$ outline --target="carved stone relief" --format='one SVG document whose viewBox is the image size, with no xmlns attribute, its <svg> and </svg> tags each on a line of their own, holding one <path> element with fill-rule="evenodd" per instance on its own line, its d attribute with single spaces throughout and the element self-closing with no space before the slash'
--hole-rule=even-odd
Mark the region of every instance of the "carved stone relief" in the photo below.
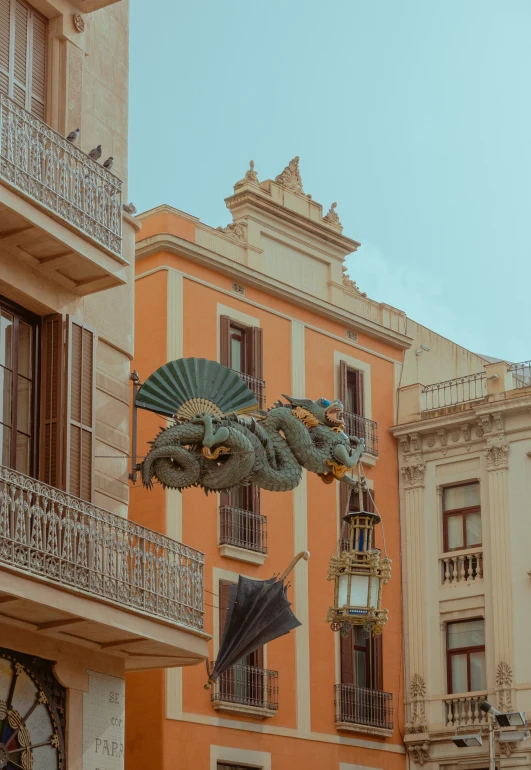
<svg viewBox="0 0 531 770">
<path fill-rule="evenodd" d="M 327 214 L 323 217 L 323 221 L 336 226 L 342 227 L 339 217 L 336 211 L 337 206 L 337 202 L 333 202 Z"/>
<path fill-rule="evenodd" d="M 305 195 L 299 168 L 299 156 L 292 159 L 282 172 L 275 178 L 275 182 L 286 189 L 297 194 Z"/>
<path fill-rule="evenodd" d="M 509 445 L 506 443 L 496 443 L 491 445 L 484 449 L 484 454 L 487 459 L 487 470 L 500 470 L 508 467 L 508 463 Z"/>
<path fill-rule="evenodd" d="M 402 467 L 401 469 L 401 473 L 404 479 L 404 485 L 411 488 L 414 487 L 424 486 L 424 479 L 425 465 L 421 463 L 419 464 L 414 464 Z"/>
<path fill-rule="evenodd" d="M 422 743 L 414 744 L 407 744 L 407 750 L 409 755 L 413 762 L 422 766 L 423 766 L 427 760 L 428 762 L 430 745 L 428 741 L 423 741 Z"/>
<path fill-rule="evenodd" d="M 227 235 L 236 241 L 240 243 L 246 243 L 247 239 L 247 225 L 243 223 L 236 223 L 234 222 L 229 224 L 225 227 L 218 227 L 217 230 Z"/>
<path fill-rule="evenodd" d="M 410 685 L 411 707 L 411 721 L 406 726 L 407 733 L 422 733 L 426 731 L 427 727 L 427 723 L 425 715 L 425 707 L 426 685 L 425 678 L 418 674 L 414 674 Z"/>
<path fill-rule="evenodd" d="M 496 672 L 496 688 L 498 699 L 498 708 L 502 711 L 509 712 L 513 710 L 512 701 L 512 695 L 513 675 L 511 666 L 507 663 L 503 661 L 498 664 Z"/>
</svg>

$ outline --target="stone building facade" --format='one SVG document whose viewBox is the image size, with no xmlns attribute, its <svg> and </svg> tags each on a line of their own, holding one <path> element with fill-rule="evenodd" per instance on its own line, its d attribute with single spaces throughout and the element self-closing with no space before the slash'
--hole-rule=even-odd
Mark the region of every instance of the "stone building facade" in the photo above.
<svg viewBox="0 0 531 770">
<path fill-rule="evenodd" d="M 206 656 L 206 635 L 203 630 L 202 555 L 128 521 L 130 363 L 133 353 L 134 238 L 139 225 L 123 207 L 127 196 L 128 0 L 0 0 L 0 725 L 0 766 L 44 770 L 124 768 L 124 679 L 126 670 L 201 662 Z M 100 160 L 91 159 L 88 153 L 101 144 Z M 81 131 L 72 143 L 64 137 L 77 129 Z"/>
<path fill-rule="evenodd" d="M 531 711 L 531 694 L 526 615 L 529 587 L 529 522 L 531 435 L 531 384 L 529 362 L 513 365 L 503 362 L 489 363 L 478 358 L 473 369 L 463 376 L 426 385 L 411 383 L 400 389 L 398 419 L 393 431 L 399 442 L 404 606 L 406 697 L 406 745 L 412 766 L 419 765 L 435 770 L 459 768 L 471 770 L 488 767 L 486 731 L 488 717 L 478 708 L 485 698 L 502 711 Z M 497 768 L 527 767 L 531 761 L 529 742 L 496 741 Z M 483 747 L 459 749 L 451 742 L 456 731 L 483 732 Z"/>
</svg>

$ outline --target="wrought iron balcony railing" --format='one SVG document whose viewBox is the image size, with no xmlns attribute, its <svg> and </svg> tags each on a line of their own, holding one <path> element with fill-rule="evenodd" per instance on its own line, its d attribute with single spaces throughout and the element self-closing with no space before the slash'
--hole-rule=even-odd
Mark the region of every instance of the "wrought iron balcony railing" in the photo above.
<svg viewBox="0 0 531 770">
<path fill-rule="evenodd" d="M 531 360 L 513 364 L 510 368 L 510 372 L 512 376 L 513 388 L 516 389 L 530 387 L 531 385 Z"/>
<path fill-rule="evenodd" d="M 230 506 L 222 506 L 220 510 L 220 544 L 226 544 L 262 553 L 267 553 L 267 518 L 260 514 Z"/>
<path fill-rule="evenodd" d="M 393 697 L 391 693 L 379 691 L 347 684 L 335 685 L 336 724 L 343 723 L 362 725 L 388 730 L 393 730 Z"/>
<path fill-rule="evenodd" d="M 482 546 L 464 551 L 456 551 L 444 554 L 440 557 L 439 561 L 441 568 L 441 580 L 443 585 L 454 585 L 471 583 L 483 579 L 483 553 Z"/>
<path fill-rule="evenodd" d="M 4 94 L 0 94 L 0 180 L 15 189 L 60 220 L 65 220 L 72 226 L 117 256 L 122 256 L 122 183 L 119 179 L 57 133 L 46 124 L 22 108 Z"/>
<path fill-rule="evenodd" d="M 488 715 L 480 709 L 482 703 L 487 697 L 487 693 L 476 693 L 474 694 L 451 695 L 444 699 L 444 707 L 445 711 L 444 724 L 448 727 L 454 728 L 461 725 L 483 725 L 488 724 Z"/>
<path fill-rule="evenodd" d="M 378 445 L 377 422 L 368 419 L 350 412 L 344 411 L 343 416 L 345 427 L 345 432 L 350 436 L 354 436 L 365 439 L 365 452 L 378 458 Z"/>
<path fill-rule="evenodd" d="M 266 385 L 265 381 L 247 374 L 237 371 L 237 373 L 255 395 L 257 399 L 258 407 L 261 409 L 265 409 L 265 389 Z"/>
<path fill-rule="evenodd" d="M 426 401 L 425 406 L 426 411 L 433 410 L 466 402 L 482 399 L 487 396 L 487 381 L 485 371 L 472 374 L 425 386 L 422 391 L 425 396 Z"/>
<path fill-rule="evenodd" d="M 38 577 L 72 590 L 77 591 L 193 629 L 203 630 L 203 591 L 204 555 L 198 551 L 17 472 L 0 466 L 0 564 Z"/>
<path fill-rule="evenodd" d="M 215 684 L 211 696 L 212 701 L 236 704 L 273 711 L 278 710 L 278 672 L 248 665 L 236 664 L 222 674 Z"/>
</svg>

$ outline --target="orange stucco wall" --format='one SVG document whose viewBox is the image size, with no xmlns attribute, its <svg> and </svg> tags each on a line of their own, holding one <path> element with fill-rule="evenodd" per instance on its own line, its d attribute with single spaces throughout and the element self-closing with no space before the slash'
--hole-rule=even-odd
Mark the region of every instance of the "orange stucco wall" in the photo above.
<svg viewBox="0 0 531 770">
<path fill-rule="evenodd" d="M 383 636 L 384 688 L 394 696 L 395 728 L 392 738 L 382 739 L 364 734 L 342 735 L 341 740 L 373 741 L 374 749 L 337 743 L 340 735 L 334 725 L 335 635 L 324 622 L 332 597 L 333 585 L 326 580 L 329 558 L 336 548 L 338 511 L 336 485 L 324 485 L 318 477 L 307 473 L 308 491 L 307 527 L 311 560 L 296 569 L 308 569 L 309 593 L 310 693 L 312 738 L 295 737 L 297 724 L 295 633 L 275 641 L 267 647 L 267 668 L 279 671 L 279 709 L 274 718 L 262 721 L 240 715 L 220 714 L 212 709 L 209 695 L 204 689 L 205 667 L 183 668 L 182 705 L 186 721 L 166 719 L 157 699 L 163 699 L 164 689 L 160 671 L 128 677 L 127 767 L 159 770 L 210 770 L 210 745 L 271 752 L 273 769 L 338 770 L 341 762 L 391 770 L 405 767 L 405 754 L 377 750 L 379 745 L 401 746 L 403 692 L 398 501 L 398 471 L 395 441 L 388 429 L 394 422 L 394 363 L 329 336 L 345 337 L 343 326 L 257 289 L 247 288 L 245 301 L 231 291 L 231 279 L 180 255 L 161 251 L 137 261 L 136 304 L 136 353 L 133 365 L 143 379 L 167 360 L 167 267 L 183 272 L 183 355 L 216 359 L 218 347 L 217 302 L 259 319 L 263 332 L 266 397 L 268 407 L 284 393 L 291 394 L 291 321 L 271 311 L 305 322 L 306 395 L 312 398 L 336 396 L 334 378 L 334 349 L 371 364 L 373 419 L 378 421 L 379 458 L 375 467 L 366 468 L 366 476 L 373 480 L 379 509 L 384 513 L 387 548 L 393 563 L 392 579 L 383 596 L 391 615 Z M 205 630 L 212 634 L 217 602 L 217 586 L 213 584 L 213 567 L 264 579 L 283 570 L 294 555 L 293 493 L 262 492 L 261 512 L 268 517 L 268 558 L 262 567 L 221 557 L 218 548 L 217 497 L 194 488 L 183 492 L 182 541 L 205 552 Z M 166 495 L 158 485 L 148 492 L 138 485 L 131 490 L 130 517 L 152 528 L 166 532 Z M 193 222 L 166 213 L 145 219 L 139 238 L 150 238 L 160 232 L 172 232 L 193 242 Z M 162 420 L 140 411 L 138 454 L 144 455 Z M 358 344 L 399 362 L 403 353 L 390 345 L 360 333 Z M 142 714 L 147 718 L 154 739 L 144 739 L 136 734 L 142 728 Z M 161 760 L 154 761 L 152 747 L 160 740 Z M 255 731 L 244 729 L 248 721 Z"/>
</svg>

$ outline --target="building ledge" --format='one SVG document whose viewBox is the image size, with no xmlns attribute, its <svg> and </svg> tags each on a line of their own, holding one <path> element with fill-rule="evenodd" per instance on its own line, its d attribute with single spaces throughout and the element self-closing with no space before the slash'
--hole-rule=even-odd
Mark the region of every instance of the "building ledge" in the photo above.
<svg viewBox="0 0 531 770">
<path fill-rule="evenodd" d="M 212 703 L 213 708 L 217 711 L 262 719 L 270 718 L 275 716 L 278 711 L 264 707 L 254 706 L 218 700 L 213 700 Z"/>
<path fill-rule="evenodd" d="M 250 564 L 259 565 L 264 564 L 267 558 L 267 554 L 227 544 L 220 544 L 219 549 L 220 555 L 223 557 L 245 562 Z"/>
<path fill-rule="evenodd" d="M 385 738 L 391 737 L 393 734 L 393 729 L 382 728 L 364 724 L 349 722 L 336 722 L 336 729 L 347 732 L 365 733 L 366 734 L 373 735 Z"/>
</svg>

